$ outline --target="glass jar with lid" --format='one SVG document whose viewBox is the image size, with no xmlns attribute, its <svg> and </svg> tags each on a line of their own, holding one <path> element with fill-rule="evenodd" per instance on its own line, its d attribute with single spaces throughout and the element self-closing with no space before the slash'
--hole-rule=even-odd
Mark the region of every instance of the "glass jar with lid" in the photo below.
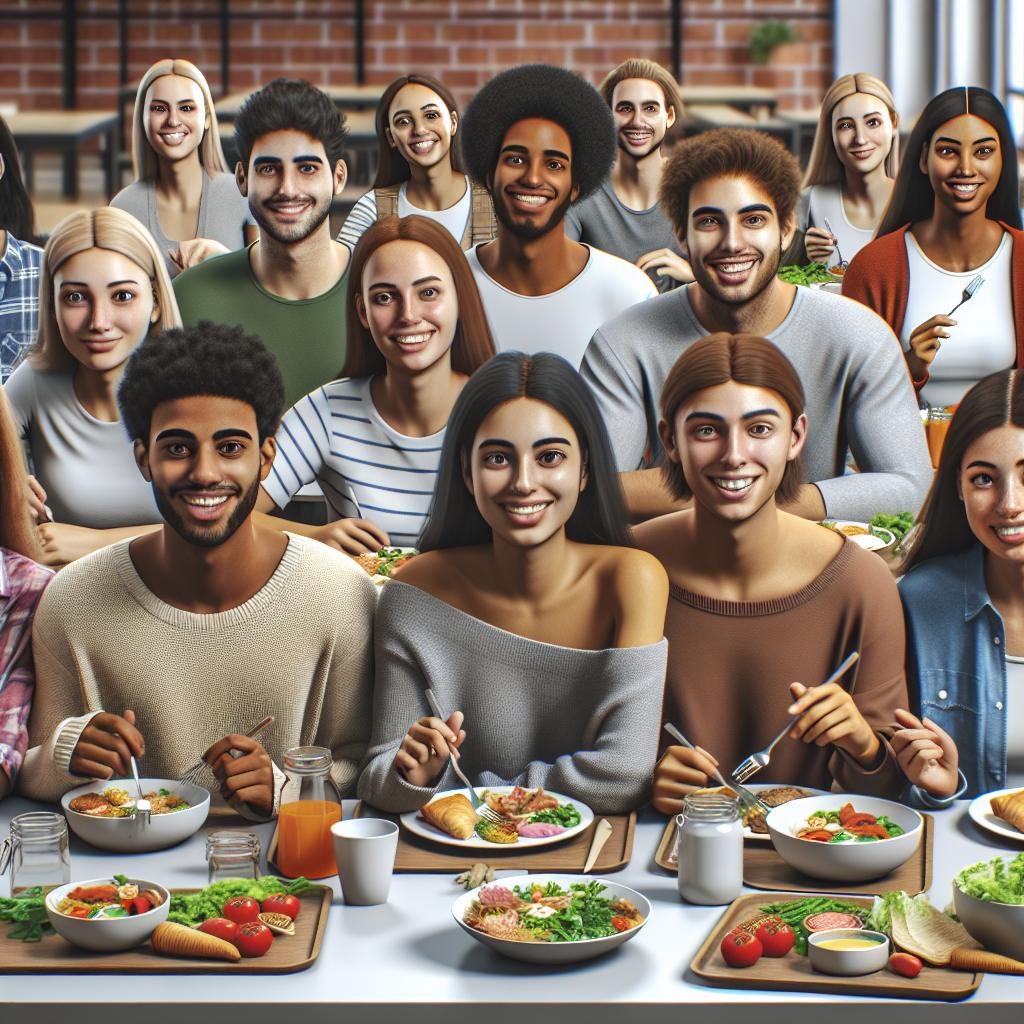
<svg viewBox="0 0 1024 1024">
<path fill-rule="evenodd" d="M 223 830 L 210 833 L 206 841 L 206 854 L 208 866 L 208 885 L 229 878 L 259 878 L 260 843 L 257 835 L 251 832 L 231 830 Z"/>
<path fill-rule="evenodd" d="M 9 835 L 0 844 L 0 875 L 9 871 L 10 893 L 30 887 L 62 885 L 70 881 L 70 860 L 67 822 L 62 814 L 51 812 L 26 812 L 11 818 Z"/>
<path fill-rule="evenodd" d="M 316 746 L 293 747 L 284 754 L 284 766 L 288 779 L 279 812 L 276 862 L 280 873 L 289 877 L 325 878 L 337 873 L 331 826 L 342 818 L 341 796 L 330 774 L 333 762 L 330 749 Z"/>
<path fill-rule="evenodd" d="M 685 797 L 683 813 L 677 817 L 678 837 L 678 884 L 681 897 L 691 903 L 706 905 L 725 905 L 740 896 L 743 877 L 743 843 L 742 824 L 736 800 L 724 794 L 698 791 Z"/>
</svg>

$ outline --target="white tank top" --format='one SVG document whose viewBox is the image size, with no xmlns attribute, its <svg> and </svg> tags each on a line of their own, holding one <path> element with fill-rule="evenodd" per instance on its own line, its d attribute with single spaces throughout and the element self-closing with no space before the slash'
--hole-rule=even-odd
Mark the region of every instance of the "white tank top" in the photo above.
<svg viewBox="0 0 1024 1024">
<path fill-rule="evenodd" d="M 1014 366 L 1016 362 L 1016 348 L 1011 289 L 1012 239 L 1006 231 L 994 255 L 983 265 L 965 272 L 952 272 L 939 267 L 925 255 L 909 229 L 905 234 L 909 271 L 909 287 L 906 311 L 900 337 L 904 350 L 909 349 L 910 336 L 918 326 L 937 314 L 947 314 L 961 300 L 963 291 L 973 278 L 980 275 L 985 281 L 971 299 L 952 314 L 958 325 L 948 329 L 950 337 L 943 340 L 930 368 L 930 379 L 922 393 L 923 400 L 931 406 L 948 406 L 958 404 L 970 387 L 989 374 Z"/>
</svg>

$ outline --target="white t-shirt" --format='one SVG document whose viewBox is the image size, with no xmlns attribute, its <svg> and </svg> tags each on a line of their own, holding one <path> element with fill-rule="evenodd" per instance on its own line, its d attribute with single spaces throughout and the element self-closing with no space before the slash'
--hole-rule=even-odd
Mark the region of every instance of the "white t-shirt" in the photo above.
<svg viewBox="0 0 1024 1024">
<path fill-rule="evenodd" d="M 873 239 L 875 228 L 861 228 L 851 224 L 847 218 L 843 204 L 841 187 L 839 183 L 811 185 L 802 196 L 807 208 L 806 221 L 797 225 L 803 230 L 810 226 L 825 230 L 826 219 L 838 239 L 838 250 L 844 260 L 849 261 L 869 242 Z"/>
<path fill-rule="evenodd" d="M 466 256 L 475 277 L 497 351 L 521 351 L 529 354 L 552 352 L 563 356 L 578 370 L 587 346 L 597 329 L 634 304 L 657 295 L 657 290 L 647 275 L 632 264 L 588 245 L 590 255 L 582 271 L 562 289 L 540 296 L 524 296 L 506 289 L 487 274 L 479 261 L 476 247 L 467 251 Z"/>
<path fill-rule="evenodd" d="M 422 216 L 441 224 L 460 243 L 470 218 L 472 203 L 472 193 L 469 178 L 465 178 L 465 190 L 461 198 L 451 207 L 438 211 L 421 209 L 413 205 L 407 198 L 407 181 L 401 184 L 398 195 L 397 212 L 399 217 L 414 215 Z M 377 219 L 377 209 L 375 191 L 371 190 L 356 201 L 336 239 L 352 251 L 362 235 Z"/>
<path fill-rule="evenodd" d="M 907 305 L 900 338 L 904 350 L 908 350 L 912 332 L 934 315 L 947 314 L 961 301 L 964 289 L 978 275 L 985 280 L 970 300 L 956 309 L 952 316 L 958 325 L 947 329 L 951 337 L 944 339 L 929 369 L 929 381 L 922 392 L 922 399 L 931 406 L 949 406 L 959 403 L 970 388 L 987 375 L 1014 366 L 1017 356 L 1011 288 L 1012 239 L 1006 231 L 994 255 L 983 265 L 965 272 L 952 272 L 937 266 L 923 251 L 909 229 L 905 235 L 909 274 Z"/>
<path fill-rule="evenodd" d="M 1024 657 L 1006 655 L 1007 689 L 1005 713 L 1007 730 L 1007 787 L 1024 787 Z"/>
<path fill-rule="evenodd" d="M 303 485 L 318 481 L 334 518 L 355 517 L 369 520 L 387 532 L 392 545 L 414 547 L 425 524 L 435 484 L 444 440 L 444 429 L 428 437 L 408 437 L 393 429 L 377 412 L 370 393 L 371 377 L 334 380 L 303 398 L 286 413 L 276 435 L 277 455 L 263 486 L 278 507 L 283 509 Z"/>
</svg>

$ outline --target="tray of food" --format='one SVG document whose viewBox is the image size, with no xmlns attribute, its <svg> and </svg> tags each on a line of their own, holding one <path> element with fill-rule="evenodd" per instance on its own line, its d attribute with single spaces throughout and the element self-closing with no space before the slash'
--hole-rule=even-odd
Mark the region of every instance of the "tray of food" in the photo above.
<svg viewBox="0 0 1024 1024">
<path fill-rule="evenodd" d="M 333 890 L 301 879 L 289 881 L 271 876 L 255 879 L 228 879 L 203 889 L 167 889 L 155 881 L 118 874 L 107 878 L 74 882 L 47 890 L 27 889 L 10 898 L 0 898 L 0 920 L 11 924 L 0 932 L 0 973 L 135 973 L 139 974 L 246 973 L 290 973 L 307 968 L 318 958 Z"/>
</svg>

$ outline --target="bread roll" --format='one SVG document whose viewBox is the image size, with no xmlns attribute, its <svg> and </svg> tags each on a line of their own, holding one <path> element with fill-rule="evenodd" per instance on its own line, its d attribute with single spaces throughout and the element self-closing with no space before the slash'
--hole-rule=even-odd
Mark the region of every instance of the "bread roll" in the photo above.
<svg viewBox="0 0 1024 1024">
<path fill-rule="evenodd" d="M 472 836 L 477 820 L 477 816 L 468 797 L 462 793 L 458 793 L 434 800 L 423 806 L 420 812 L 423 818 L 443 831 L 456 838 L 463 839 Z"/>
<path fill-rule="evenodd" d="M 991 806 L 994 814 L 998 817 L 1024 833 L 1024 789 L 998 797 L 994 797 L 991 801 Z"/>
</svg>

